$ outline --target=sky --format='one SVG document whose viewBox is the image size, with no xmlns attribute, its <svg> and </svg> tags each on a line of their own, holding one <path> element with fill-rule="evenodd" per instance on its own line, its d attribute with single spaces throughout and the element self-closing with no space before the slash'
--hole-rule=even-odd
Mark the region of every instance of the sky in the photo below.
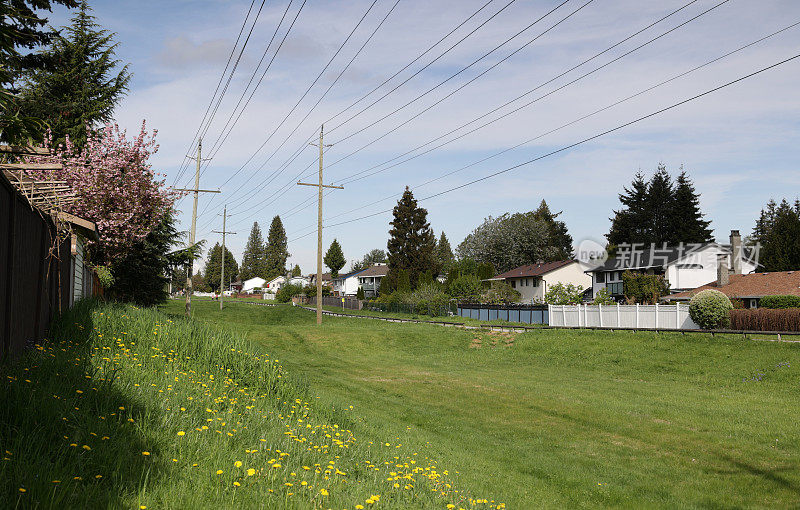
<svg viewBox="0 0 800 510">
<path fill-rule="evenodd" d="M 323 122 L 325 131 L 324 182 L 345 185 L 324 195 L 324 250 L 336 237 L 351 262 L 375 247 L 385 249 L 392 209 L 406 185 L 412 188 L 437 236 L 444 230 L 454 248 L 487 217 L 536 209 L 543 198 L 565 223 L 577 246 L 585 238 L 602 242 L 622 190 L 639 170 L 649 177 L 660 164 L 675 176 L 683 168 L 695 182 L 703 210 L 718 240 L 727 239 L 731 228 L 748 234 L 768 199 L 798 198 L 800 58 L 579 145 L 548 154 L 680 102 L 800 53 L 800 24 L 800 3 L 792 0 L 537 1 L 509 0 L 324 0 L 264 1 L 255 3 L 234 54 L 234 62 L 252 25 L 252 32 L 211 123 L 204 123 L 202 189 L 221 189 L 221 194 L 200 194 L 197 236 L 212 246 L 221 239 L 223 205 L 228 205 L 227 244 L 239 261 L 254 220 L 266 235 L 274 215 L 281 216 L 289 239 L 289 265 L 299 264 L 304 274 L 316 271 L 316 190 L 295 182 L 317 180 L 319 131 Z M 117 56 L 134 73 L 129 92 L 116 109 L 115 120 L 133 136 L 143 123 L 158 131 L 159 150 L 150 161 L 170 186 L 192 187 L 197 134 L 252 2 L 222 0 L 120 1 L 90 1 L 98 23 L 116 34 Z M 186 197 L 178 205 L 182 230 L 190 227 L 192 200 Z M 67 23 L 70 13 L 59 7 L 49 16 L 55 27 Z M 782 29 L 786 30 L 698 69 L 693 69 Z M 518 165 L 514 169 L 435 197 L 441 192 Z"/>
</svg>

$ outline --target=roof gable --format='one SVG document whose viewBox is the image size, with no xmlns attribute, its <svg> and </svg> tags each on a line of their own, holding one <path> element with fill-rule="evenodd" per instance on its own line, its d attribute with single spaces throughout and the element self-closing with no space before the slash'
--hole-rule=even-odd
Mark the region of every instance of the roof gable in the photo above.
<svg viewBox="0 0 800 510">
<path fill-rule="evenodd" d="M 530 264 L 521 266 L 497 275 L 490 279 L 504 279 L 520 277 L 525 277 L 540 276 L 566 266 L 577 262 L 570 260 L 563 260 L 544 263 Z"/>
</svg>

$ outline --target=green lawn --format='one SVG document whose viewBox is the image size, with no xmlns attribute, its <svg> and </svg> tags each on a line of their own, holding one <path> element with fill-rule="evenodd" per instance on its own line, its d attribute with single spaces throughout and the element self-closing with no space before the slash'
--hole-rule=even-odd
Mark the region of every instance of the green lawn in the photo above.
<svg viewBox="0 0 800 510">
<path fill-rule="evenodd" d="M 322 327 L 315 326 L 313 313 L 292 307 L 267 308 L 234 303 L 223 312 L 211 304 L 198 303 L 196 319 L 226 325 L 265 347 L 290 373 L 304 377 L 320 403 L 332 406 L 353 405 L 354 426 L 363 438 L 390 437 L 434 459 L 473 495 L 506 502 L 509 508 L 563 507 L 797 507 L 800 496 L 800 344 L 753 341 L 719 336 L 589 331 L 540 330 L 518 335 L 458 330 L 438 326 L 326 317 Z M 179 315 L 181 306 L 171 302 L 165 309 Z"/>
</svg>

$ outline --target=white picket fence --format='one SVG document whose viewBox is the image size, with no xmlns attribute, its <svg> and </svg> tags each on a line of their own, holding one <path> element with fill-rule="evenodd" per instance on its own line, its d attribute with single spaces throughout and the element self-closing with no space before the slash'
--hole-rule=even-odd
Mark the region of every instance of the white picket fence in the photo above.
<svg viewBox="0 0 800 510">
<path fill-rule="evenodd" d="M 596 327 L 630 329 L 646 328 L 655 329 L 700 329 L 689 316 L 688 305 L 622 305 L 548 305 L 549 326 L 581 327 Z"/>
</svg>

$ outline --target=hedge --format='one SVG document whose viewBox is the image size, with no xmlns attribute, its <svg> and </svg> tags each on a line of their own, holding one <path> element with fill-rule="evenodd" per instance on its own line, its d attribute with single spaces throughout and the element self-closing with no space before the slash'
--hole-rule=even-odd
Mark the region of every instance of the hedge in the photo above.
<svg viewBox="0 0 800 510">
<path fill-rule="evenodd" d="M 731 320 L 731 328 L 737 330 L 768 331 L 800 331 L 800 308 L 776 309 L 758 308 L 760 309 L 739 309 L 731 310 L 730 314 Z"/>
<path fill-rule="evenodd" d="M 765 296 L 760 300 L 759 305 L 760 308 L 775 309 L 800 308 L 800 296 L 790 295 L 771 295 L 769 296 Z"/>
</svg>

